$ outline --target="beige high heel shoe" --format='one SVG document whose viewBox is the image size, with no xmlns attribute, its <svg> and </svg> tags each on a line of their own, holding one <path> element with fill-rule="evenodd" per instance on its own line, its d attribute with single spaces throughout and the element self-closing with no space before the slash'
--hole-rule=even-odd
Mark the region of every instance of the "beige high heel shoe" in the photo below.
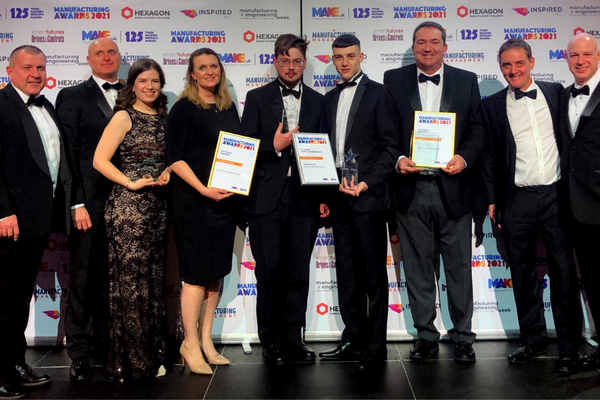
<svg viewBox="0 0 600 400">
<path fill-rule="evenodd" d="M 199 347 L 196 351 L 188 349 L 183 342 L 180 348 L 180 354 L 181 354 L 184 367 L 185 367 L 186 362 L 193 373 L 205 375 L 212 375 L 213 372 L 209 365 L 206 363 Z"/>
<path fill-rule="evenodd" d="M 230 364 L 230 360 L 229 360 L 217 352 L 217 356 L 211 356 L 204 351 L 202 341 L 200 341 L 200 348 L 208 361 L 209 364 L 216 365 L 225 365 Z"/>
</svg>

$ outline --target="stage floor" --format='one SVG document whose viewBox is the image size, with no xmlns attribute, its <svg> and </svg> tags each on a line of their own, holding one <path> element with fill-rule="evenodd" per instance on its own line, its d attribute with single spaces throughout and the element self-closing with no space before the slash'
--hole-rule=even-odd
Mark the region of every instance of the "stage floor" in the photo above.
<svg viewBox="0 0 600 400">
<path fill-rule="evenodd" d="M 27 362 L 39 372 L 49 374 L 53 380 L 48 386 L 29 390 L 28 398 L 64 399 L 102 398 L 193 399 L 360 399 L 367 398 L 422 399 L 440 398 L 467 399 L 560 398 L 600 398 L 600 371 L 581 372 L 568 377 L 560 377 L 552 370 L 559 351 L 554 343 L 550 346 L 548 355 L 524 365 L 512 365 L 507 362 L 506 356 L 521 345 L 518 341 L 478 341 L 474 345 L 478 361 L 472 365 L 458 365 L 452 360 L 453 344 L 441 341 L 439 354 L 436 359 L 420 362 L 411 361 L 408 356 L 412 344 L 407 342 L 388 343 L 388 360 L 382 372 L 375 374 L 358 373 L 353 362 L 323 362 L 290 364 L 278 367 L 268 367 L 261 362 L 261 346 L 252 344 L 253 353 L 245 356 L 240 345 L 226 345 L 218 348 L 233 362 L 229 365 L 216 367 L 212 376 L 195 375 L 181 365 L 180 359 L 174 358 L 174 364 L 163 378 L 122 384 L 109 379 L 104 375 L 100 366 L 94 367 L 95 375 L 91 382 L 77 383 L 69 381 L 69 359 L 64 348 L 35 347 L 27 351 Z M 330 348 L 333 343 L 310 343 L 311 347 L 317 352 Z M 583 354 L 589 354 L 595 350 L 585 343 L 580 349 Z"/>
</svg>

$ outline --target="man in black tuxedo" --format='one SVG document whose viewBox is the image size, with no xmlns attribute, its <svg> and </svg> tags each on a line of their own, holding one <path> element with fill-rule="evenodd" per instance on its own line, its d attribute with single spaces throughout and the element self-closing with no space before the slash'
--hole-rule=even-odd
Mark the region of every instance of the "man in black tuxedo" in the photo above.
<svg viewBox="0 0 600 400">
<path fill-rule="evenodd" d="M 0 341 L 3 347 L 0 357 L 0 399 L 20 398 L 25 395 L 19 385 L 30 387 L 46 384 L 52 379 L 47 375 L 39 375 L 25 363 L 25 354 L 27 345 L 24 333 L 28 323 L 30 305 L 42 256 L 51 232 L 67 233 L 70 225 L 69 216 L 71 193 L 71 175 L 64 144 L 61 138 L 61 127 L 50 102 L 40 94 L 46 83 L 46 61 L 44 53 L 36 46 L 26 45 L 17 48 L 11 53 L 7 72 L 11 82 L 0 93 L 0 329 Z"/>
<path fill-rule="evenodd" d="M 118 46 L 110 38 L 101 38 L 89 44 L 87 60 L 93 74 L 88 80 L 78 85 L 61 90 L 57 97 L 57 114 L 64 128 L 70 154 L 74 164 L 74 175 L 78 182 L 78 189 L 75 193 L 75 204 L 71 210 L 74 228 L 69 237 L 69 245 L 71 256 L 71 267 L 65 317 L 65 327 L 67 343 L 67 352 L 72 361 L 70 376 L 72 380 L 83 380 L 91 378 L 90 359 L 94 350 L 102 357 L 107 353 L 102 347 L 105 343 L 108 302 L 108 286 L 107 243 L 104 216 L 104 207 L 112 186 L 111 182 L 93 168 L 93 158 L 96 147 L 105 128 L 112 116 L 118 89 L 122 86 L 116 78 L 121 61 Z"/>
<path fill-rule="evenodd" d="M 600 243 L 600 91 L 598 66 L 600 55 L 596 39 L 592 36 L 586 33 L 573 36 L 567 47 L 567 60 L 569 68 L 576 81 L 562 92 L 561 109 L 559 117 L 562 143 L 561 164 L 561 185 L 570 209 L 571 218 L 569 230 L 574 242 L 577 259 L 589 307 L 597 330 L 600 323 L 600 292 L 594 287 L 600 278 L 597 257 L 597 250 Z M 600 368 L 600 354 L 598 350 L 582 361 L 584 368 Z"/>
<path fill-rule="evenodd" d="M 257 295 L 257 317 L 259 336 L 263 348 L 262 357 L 266 364 L 281 364 L 287 361 L 313 361 L 316 354 L 304 344 L 302 331 L 306 324 L 305 318 L 309 286 L 309 265 L 318 229 L 319 205 L 310 189 L 301 186 L 295 156 L 292 151 L 292 132 L 319 132 L 323 99 L 321 95 L 301 82 L 303 72 L 306 67 L 306 51 L 308 43 L 300 37 L 290 34 L 283 34 L 275 43 L 275 56 L 274 65 L 278 73 L 278 79 L 247 94 L 242 120 L 242 127 L 244 134 L 261 140 L 249 202 L 244 209 L 248 213 L 249 237 L 252 253 L 256 261 Z"/>
<path fill-rule="evenodd" d="M 417 26 L 414 32 L 412 50 L 417 64 L 388 71 L 384 74 L 384 83 L 390 90 L 395 101 L 400 128 L 400 155 L 392 179 L 402 258 L 407 281 L 409 301 L 418 339 L 410 353 L 411 359 L 427 359 L 437 353 L 439 333 L 434 324 L 436 316 L 436 285 L 435 266 L 439 257 L 434 249 L 438 246 L 443 260 L 448 294 L 448 305 L 453 326 L 447 333 L 455 345 L 454 361 L 468 363 L 476 361 L 472 345 L 476 337 L 471 328 L 473 309 L 473 296 L 471 266 L 471 232 L 474 195 L 473 179 L 485 139 L 485 135 L 480 116 L 480 95 L 475 74 L 444 64 L 443 58 L 447 49 L 445 29 L 436 22 L 426 21 Z M 448 112 L 456 114 L 454 156 L 445 167 L 438 170 L 422 170 L 411 159 L 411 142 L 415 111 Z"/>
<path fill-rule="evenodd" d="M 336 166 L 340 171 L 350 150 L 356 155 L 358 170 L 357 181 L 341 179 L 342 183 L 328 201 L 335 243 L 336 269 L 340 312 L 345 325 L 340 343 L 337 347 L 319 354 L 324 360 L 350 359 L 357 350 L 362 352 L 358 367 L 360 371 L 383 365 L 387 357 L 386 337 L 387 329 L 388 299 L 386 210 L 391 209 L 391 196 L 389 177 L 398 156 L 398 127 L 395 121 L 392 98 L 384 86 L 369 79 L 360 69 L 364 56 L 361 51 L 359 39 L 352 35 L 346 34 L 338 37 L 332 44 L 334 64 L 342 82 L 325 96 L 325 110 L 324 119 L 325 129 L 330 135 Z"/>
<path fill-rule="evenodd" d="M 573 372 L 577 365 L 582 323 L 582 317 L 572 243 L 567 237 L 563 205 L 559 208 L 558 184 L 560 180 L 558 134 L 559 97 L 563 87 L 560 83 L 534 82 L 530 74 L 536 64 L 530 46 L 522 39 L 509 39 L 500 47 L 498 56 L 500 68 L 509 87 L 482 100 L 483 118 L 489 137 L 484 164 L 484 178 L 490 218 L 501 228 L 507 251 L 523 346 L 508 356 L 511 363 L 523 363 L 547 352 L 547 335 L 541 283 L 536 266 L 537 234 L 541 234 L 546 250 L 549 270 L 552 306 L 560 354 L 556 367 L 558 372 L 568 374 Z"/>
</svg>

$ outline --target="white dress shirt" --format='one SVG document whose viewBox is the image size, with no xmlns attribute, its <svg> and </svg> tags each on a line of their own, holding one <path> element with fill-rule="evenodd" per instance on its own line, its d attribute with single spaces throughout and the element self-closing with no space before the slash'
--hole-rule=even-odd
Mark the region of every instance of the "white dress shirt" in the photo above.
<svg viewBox="0 0 600 400">
<path fill-rule="evenodd" d="M 60 132 L 58 127 L 50 114 L 45 107 L 38 107 L 33 104 L 27 107 L 32 116 L 40 134 L 50 174 L 53 184 L 53 194 L 56 189 L 60 164 Z M 23 100 L 26 104 L 30 96 L 17 89 L 19 88 L 13 87 Z"/>
<path fill-rule="evenodd" d="M 509 89 L 507 93 L 507 114 L 510 126 L 516 145 L 515 185 L 521 187 L 553 184 L 560 179 L 560 167 L 559 156 L 551 114 L 543 93 L 534 81 L 530 86 L 521 90 L 526 91 L 537 90 L 537 96 L 535 100 L 525 96 L 517 100 L 513 91 Z"/>
<path fill-rule="evenodd" d="M 111 108 L 112 110 L 116 104 L 116 99 L 118 95 L 118 91 L 117 90 L 113 88 L 106 90 L 101 86 L 105 83 L 114 84 L 118 82 L 118 80 L 117 80 L 113 82 L 109 82 L 98 77 L 94 75 L 92 75 L 92 76 L 94 80 L 98 85 L 103 94 Z"/>
<path fill-rule="evenodd" d="M 336 168 L 341 169 L 345 158 L 345 146 L 346 132 L 349 113 L 356 90 L 364 74 L 354 81 L 358 84 L 356 85 L 347 87 L 340 92 L 336 116 L 336 126 L 335 130 L 336 146 Z M 358 149 L 353 149 L 353 153 L 358 153 Z M 354 79 L 355 75 L 350 80 Z"/>
<path fill-rule="evenodd" d="M 580 95 L 574 98 L 569 93 L 569 104 L 568 113 L 572 131 L 573 138 L 578 126 L 581 114 L 584 110 L 587 105 L 592 94 L 596 88 L 600 80 L 600 71 L 596 71 L 595 75 L 585 84 L 589 86 L 590 94 L 589 96 L 584 95 Z M 583 87 L 575 83 L 574 86 L 578 89 Z"/>
<path fill-rule="evenodd" d="M 288 121 L 288 130 L 295 128 L 299 123 L 300 110 L 302 95 L 301 86 L 300 82 L 291 90 L 295 90 L 300 92 L 300 96 L 297 100 L 293 95 L 283 96 L 283 87 L 279 86 L 282 97 L 284 108 Z M 291 165 L 288 170 L 287 175 L 289 178 L 291 175 Z M 281 157 L 281 152 L 277 152 L 277 156 Z M 287 87 L 284 83 L 280 80 L 281 84 Z M 294 122 L 292 116 L 295 116 L 296 120 Z M 282 122 L 283 124 L 283 117 Z"/>
</svg>

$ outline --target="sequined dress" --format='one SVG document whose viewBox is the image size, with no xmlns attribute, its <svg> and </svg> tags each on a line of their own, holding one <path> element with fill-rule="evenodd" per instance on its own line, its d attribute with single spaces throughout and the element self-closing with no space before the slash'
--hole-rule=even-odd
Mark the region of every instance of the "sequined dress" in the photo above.
<svg viewBox="0 0 600 400">
<path fill-rule="evenodd" d="M 165 363 L 166 317 L 165 291 L 166 247 L 166 192 L 164 187 L 146 188 L 135 192 L 120 185 L 114 185 L 105 209 L 109 254 L 109 351 L 108 372 L 117 379 L 138 378 L 155 376 L 160 366 Z M 132 122 L 131 131 L 127 133 L 118 150 L 121 171 L 133 181 L 149 173 L 156 177 L 165 169 L 165 138 L 164 134 L 165 118 L 159 115 L 151 115 L 132 109 L 127 109 Z"/>
</svg>

